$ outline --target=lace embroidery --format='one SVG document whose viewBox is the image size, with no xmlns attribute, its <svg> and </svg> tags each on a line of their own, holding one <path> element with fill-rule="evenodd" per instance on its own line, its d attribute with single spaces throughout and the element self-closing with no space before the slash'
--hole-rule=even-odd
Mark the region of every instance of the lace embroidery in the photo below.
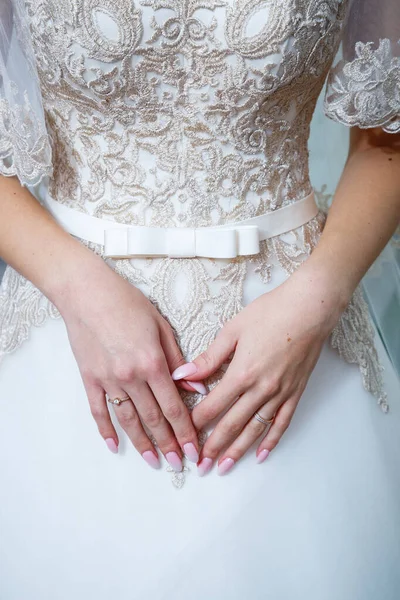
<svg viewBox="0 0 400 600">
<path fill-rule="evenodd" d="M 363 297 L 361 289 L 359 287 L 354 294 L 351 302 L 343 314 L 338 324 L 332 333 L 331 340 L 332 347 L 338 350 L 339 354 L 349 363 L 355 363 L 359 366 L 362 376 L 365 389 L 371 393 L 376 397 L 379 404 L 384 412 L 388 411 L 387 397 L 384 391 L 384 387 L 382 375 L 382 368 L 380 364 L 376 349 L 373 342 L 374 336 L 374 332 L 370 320 L 368 307 Z"/>
<path fill-rule="evenodd" d="M 386 131 L 392 133 L 400 132 L 400 58 L 393 56 L 390 39 L 382 39 L 376 49 L 372 42 L 366 43 L 358 42 L 355 47 L 356 58 L 350 62 L 341 61 L 332 71 L 329 78 L 325 106 L 326 116 L 350 126 L 357 126 L 362 128 L 375 127 L 381 127 Z"/>
<path fill-rule="evenodd" d="M 45 177 L 51 175 L 51 152 L 48 137 L 44 126 L 37 117 L 31 106 L 26 94 L 22 105 L 17 103 L 10 105 L 7 99 L 0 99 L 0 174 L 8 176 L 18 175 L 21 183 L 25 185 L 38 183 Z"/>
<path fill-rule="evenodd" d="M 35 95 L 40 97 L 33 53 L 30 43 L 30 34 L 21 10 L 21 1 L 3 0 L 0 11 L 0 174 L 8 176 L 17 175 L 23 185 L 35 185 L 51 174 L 51 149 L 41 110 L 35 111 L 32 105 L 35 101 Z M 24 86 L 30 89 L 31 98 Z M 13 78 L 19 78 L 19 85 Z"/>
<path fill-rule="evenodd" d="M 246 218 L 291 202 L 309 193 L 307 140 L 311 115 L 339 40 L 345 5 L 337 0 L 291 0 L 289 11 L 286 0 L 265 1 L 180 0 L 102 1 L 81 0 L 61 5 L 53 0 L 26 0 L 49 130 L 53 140 L 54 172 L 50 193 L 59 201 L 96 215 L 124 222 L 163 226 L 205 226 Z M 265 20 L 265 27 L 252 33 L 257 15 Z"/>
<path fill-rule="evenodd" d="M 60 316 L 53 304 L 31 283 L 10 267 L 7 267 L 2 280 L 0 290 L 0 362 L 5 355 L 15 351 L 28 339 L 31 327 L 43 325 L 48 317 L 56 318 Z"/>
</svg>

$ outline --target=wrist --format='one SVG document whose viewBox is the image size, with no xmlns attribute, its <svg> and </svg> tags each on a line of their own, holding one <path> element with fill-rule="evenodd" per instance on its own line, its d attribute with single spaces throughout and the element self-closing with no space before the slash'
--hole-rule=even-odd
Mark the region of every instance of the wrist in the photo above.
<svg viewBox="0 0 400 600">
<path fill-rule="evenodd" d="M 339 261 L 335 256 L 322 252 L 322 249 L 317 247 L 310 257 L 303 264 L 300 269 L 304 271 L 304 274 L 314 278 L 321 282 L 329 294 L 329 297 L 334 299 L 342 313 L 350 301 L 354 292 L 362 277 L 355 269 L 351 261 L 347 259 L 345 263 Z"/>
<path fill-rule="evenodd" d="M 336 276 L 327 268 L 326 264 L 311 260 L 311 256 L 308 260 L 303 263 L 290 279 L 302 295 L 306 296 L 306 300 L 308 304 L 313 306 L 313 309 L 318 317 L 326 326 L 328 331 L 332 330 L 350 301 L 353 291 L 350 286 L 344 283 L 340 285 Z"/>
<path fill-rule="evenodd" d="M 56 261 L 57 269 L 52 269 L 51 273 L 45 274 L 40 287 L 44 293 L 64 316 L 68 311 L 85 292 L 90 286 L 104 274 L 105 270 L 109 269 L 103 259 L 87 248 L 78 241 L 71 238 L 71 243 L 64 256 L 64 259 Z"/>
</svg>

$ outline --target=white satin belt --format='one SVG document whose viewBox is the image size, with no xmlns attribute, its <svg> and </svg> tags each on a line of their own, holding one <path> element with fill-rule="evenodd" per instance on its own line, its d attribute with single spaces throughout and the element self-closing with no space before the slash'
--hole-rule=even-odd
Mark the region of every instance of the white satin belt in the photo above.
<svg viewBox="0 0 400 600">
<path fill-rule="evenodd" d="M 241 221 L 219 226 L 192 228 L 181 227 L 169 228 L 142 226 L 131 226 L 91 216 L 61 204 L 47 195 L 43 203 L 60 225 L 71 234 L 87 241 L 103 245 L 105 258 L 155 257 L 188 258 L 194 257 L 221 258 L 225 259 L 258 254 L 260 250 L 260 241 L 288 232 L 306 223 L 317 215 L 318 211 L 313 192 L 305 198 L 285 207 L 265 214 Z"/>
</svg>

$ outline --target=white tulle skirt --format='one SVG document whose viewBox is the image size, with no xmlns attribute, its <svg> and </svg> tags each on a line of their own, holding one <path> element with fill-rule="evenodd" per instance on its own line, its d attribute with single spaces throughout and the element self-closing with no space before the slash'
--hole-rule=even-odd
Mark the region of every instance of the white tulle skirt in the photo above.
<svg viewBox="0 0 400 600">
<path fill-rule="evenodd" d="M 175 489 L 166 470 L 151 471 L 120 431 L 120 454 L 112 455 L 107 449 L 90 415 L 84 391 L 62 320 L 49 320 L 42 328 L 32 330 L 31 337 L 16 353 L 5 358 L 0 371 L 0 461 L 1 483 L 0 524 L 0 596 L 2 600 L 162 600 L 242 600 L 249 597 L 253 600 L 398 600 L 400 585 L 400 416 L 399 381 L 384 356 L 385 376 L 391 410 L 385 415 L 363 389 L 358 368 L 345 362 L 326 344 L 288 432 L 266 462 L 258 466 L 252 451 L 224 478 L 214 472 L 203 478 L 190 471 L 183 489 Z"/>
</svg>

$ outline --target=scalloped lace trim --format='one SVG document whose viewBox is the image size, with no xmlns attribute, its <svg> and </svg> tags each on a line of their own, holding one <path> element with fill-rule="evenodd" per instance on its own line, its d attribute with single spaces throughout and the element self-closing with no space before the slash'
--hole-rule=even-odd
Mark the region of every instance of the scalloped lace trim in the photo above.
<svg viewBox="0 0 400 600">
<path fill-rule="evenodd" d="M 52 174 L 51 148 L 48 135 L 44 124 L 36 115 L 29 101 L 27 94 L 24 94 L 24 104 L 16 102 L 12 104 L 4 98 L 0 98 L 0 174 L 7 176 L 18 176 L 22 185 L 35 185 Z M 13 86 L 14 95 L 17 96 L 17 88 Z"/>
<path fill-rule="evenodd" d="M 332 70 L 328 80 L 324 106 L 325 115 L 348 126 L 357 126 L 361 128 L 382 127 L 384 131 L 391 133 L 400 132 L 400 58 L 393 56 L 390 39 L 381 39 L 378 47 L 374 48 L 374 42 L 363 43 L 359 41 L 355 47 L 356 58 L 349 62 L 342 60 Z"/>
</svg>

